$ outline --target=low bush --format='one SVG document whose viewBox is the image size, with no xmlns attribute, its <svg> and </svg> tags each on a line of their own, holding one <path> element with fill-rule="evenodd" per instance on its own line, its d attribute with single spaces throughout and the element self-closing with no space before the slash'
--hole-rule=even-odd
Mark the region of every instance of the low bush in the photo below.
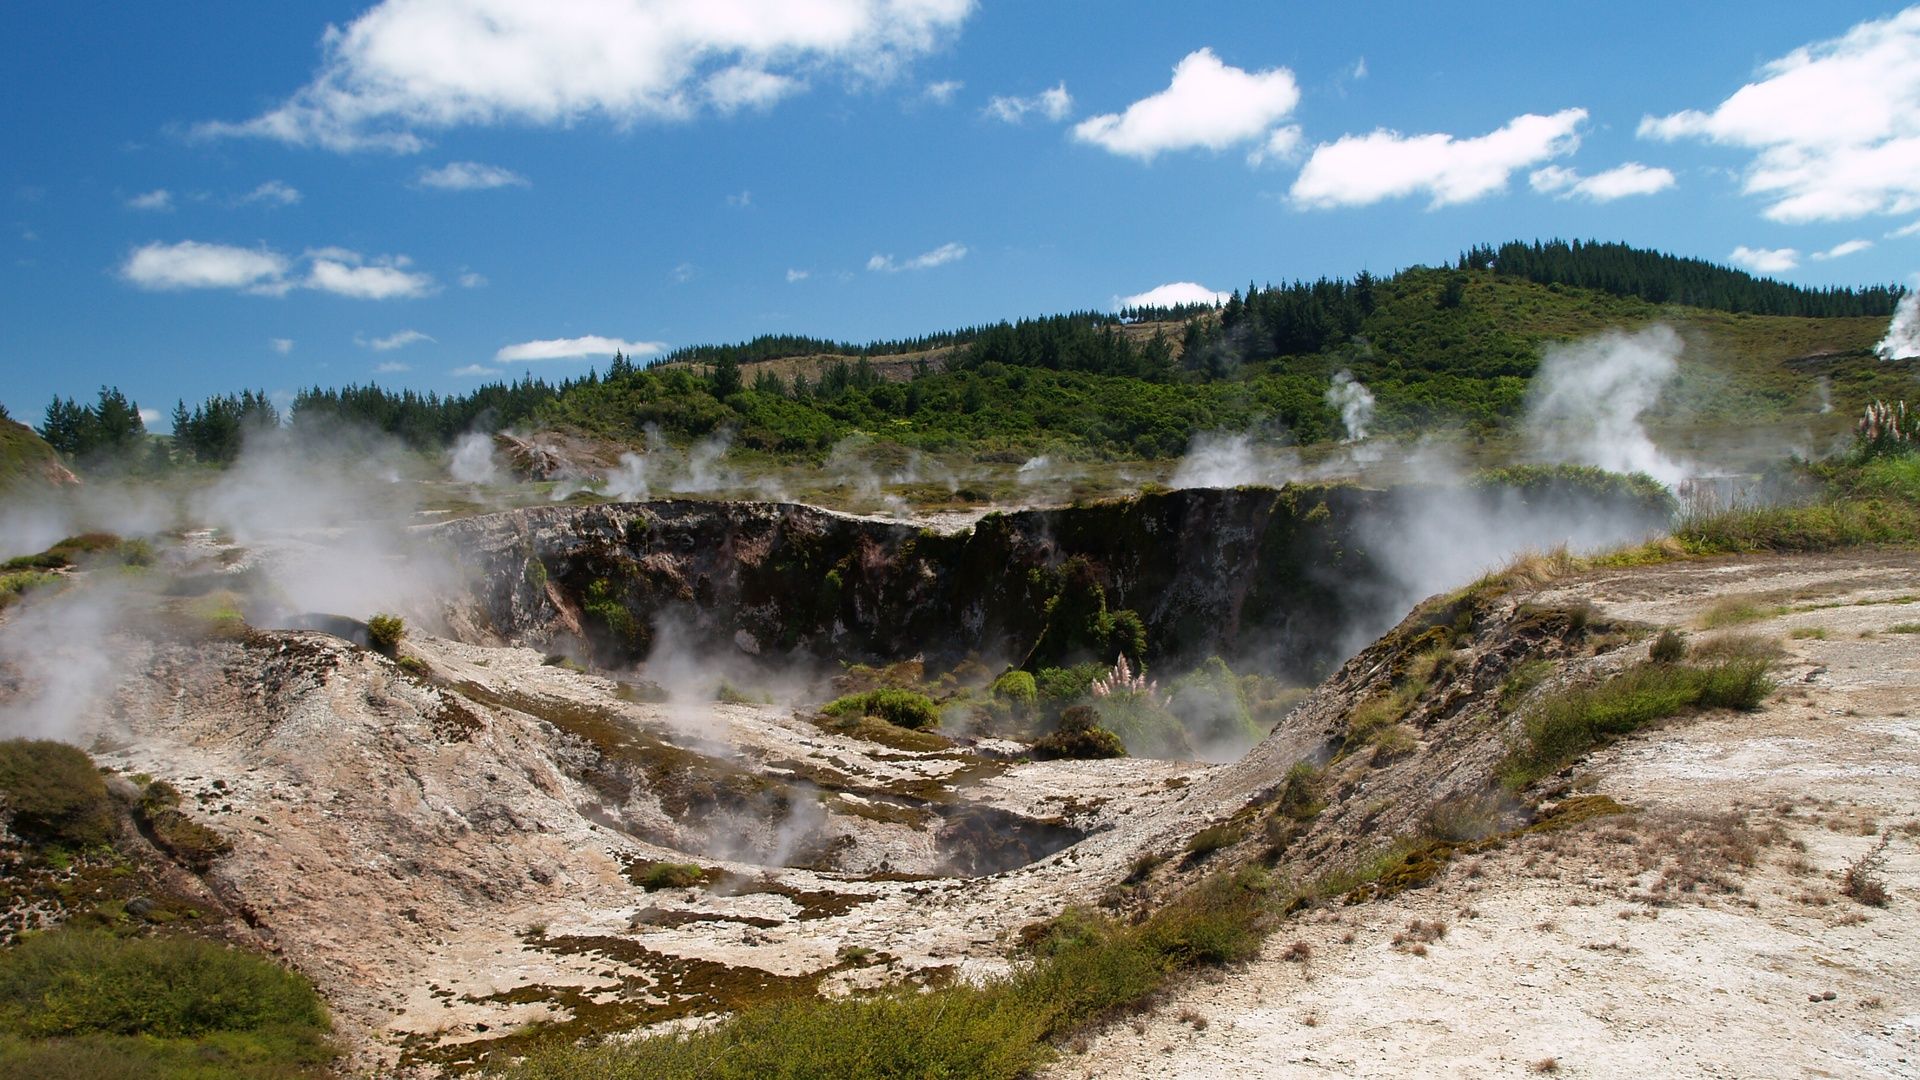
<svg viewBox="0 0 1920 1080">
<path fill-rule="evenodd" d="M 707 1080 L 828 1078 L 883 1080 L 908 1077 L 1008 1080 L 1031 1075 L 1051 1057 L 1051 1042 L 1148 998 L 1177 970 L 1246 960 L 1258 950 L 1268 894 L 1245 876 L 1216 875 L 1171 901 L 1136 925 L 1070 910 L 1037 939 L 1034 958 L 1006 978 L 981 984 L 959 983 L 926 992 L 908 990 L 866 997 L 797 999 L 746 1007 L 719 1024 L 693 1032 L 541 1049 L 503 1070 L 509 1080 L 652 1080 L 698 1076 Z"/>
<path fill-rule="evenodd" d="M 1206 857 L 1239 841 L 1244 836 L 1240 829 L 1232 825 L 1223 823 L 1202 830 L 1189 839 L 1185 849 L 1189 855 L 1197 859 Z"/>
<path fill-rule="evenodd" d="M 1032 754 L 1037 759 L 1107 759 L 1127 756 L 1126 746 L 1114 732 L 1099 726 L 1097 713 L 1089 706 L 1074 706 L 1064 711 L 1058 730 L 1033 743 Z"/>
<path fill-rule="evenodd" d="M 1598 744 L 1664 718 L 1695 709 L 1724 708 L 1754 709 L 1775 687 L 1770 674 L 1772 659 L 1768 645 L 1748 639 L 1721 639 L 1703 656 L 1696 646 L 1696 664 L 1643 664 L 1631 667 L 1595 685 L 1570 689 L 1537 703 L 1523 720 L 1523 740 L 1509 755 L 1500 770 L 1507 784 L 1517 790 L 1561 768 Z"/>
<path fill-rule="evenodd" d="M 370 647 L 376 651 L 389 656 L 393 655 L 404 632 L 404 622 L 399 616 L 388 614 L 375 614 L 367 620 Z"/>
<path fill-rule="evenodd" d="M 702 884 L 706 879 L 706 872 L 695 863 L 659 862 L 649 866 L 637 876 L 637 882 L 644 890 L 653 891 L 669 888 L 690 888 Z"/>
<path fill-rule="evenodd" d="M 1654 663 L 1663 664 L 1677 663 L 1686 656 L 1686 639 L 1676 630 L 1670 628 L 1662 631 L 1650 647 L 1649 657 Z"/>
<path fill-rule="evenodd" d="M 181 794 L 167 781 L 153 781 L 143 791 L 133 810 L 157 844 L 197 872 L 210 870 L 213 860 L 232 851 L 232 843 L 215 830 L 193 820 L 179 809 Z"/>
<path fill-rule="evenodd" d="M 76 747 L 49 740 L 0 740 L 0 812 L 9 815 L 12 832 L 29 841 L 66 848 L 86 848 L 109 842 L 114 835 L 114 815 L 104 781 L 88 755 Z"/>
<path fill-rule="evenodd" d="M 869 716 L 879 718 L 897 726 L 918 730 L 936 727 L 939 721 L 939 709 L 926 695 L 894 688 L 881 688 L 865 692 L 846 695 L 826 705 L 822 711 L 832 716 Z"/>
</svg>

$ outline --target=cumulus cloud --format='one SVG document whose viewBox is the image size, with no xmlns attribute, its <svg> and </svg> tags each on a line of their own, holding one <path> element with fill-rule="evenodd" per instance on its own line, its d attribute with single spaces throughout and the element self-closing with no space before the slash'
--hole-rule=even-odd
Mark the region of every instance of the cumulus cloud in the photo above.
<svg viewBox="0 0 1920 1080">
<path fill-rule="evenodd" d="M 1300 92 L 1293 73 L 1284 67 L 1250 72 L 1227 65 L 1206 47 L 1184 57 L 1176 67 L 1167 89 L 1133 103 L 1123 113 L 1095 115 L 1081 122 L 1072 130 L 1075 138 L 1118 154 L 1149 161 L 1162 152 L 1198 149 L 1218 151 L 1250 142 L 1265 142 L 1299 102 Z"/>
<path fill-rule="evenodd" d="M 1219 305 L 1229 298 L 1229 293 L 1213 290 L 1194 282 L 1175 282 L 1161 285 L 1141 293 L 1115 298 L 1113 305 L 1114 309 L 1172 307 L 1196 304 Z"/>
<path fill-rule="evenodd" d="M 892 255 L 873 254 L 867 262 L 868 271 L 892 273 L 933 268 L 963 259 L 969 250 L 965 245 L 955 242 L 950 242 L 899 263 Z"/>
<path fill-rule="evenodd" d="M 984 111 L 987 116 L 1011 124 L 1021 124 L 1028 114 L 1039 115 L 1050 121 L 1057 122 L 1065 120 L 1072 112 L 1073 100 L 1063 81 L 1055 86 L 1030 97 L 1004 96 L 992 96 Z"/>
<path fill-rule="evenodd" d="M 950 103 L 965 84 L 956 80 L 944 80 L 928 84 L 924 90 L 924 96 L 937 104 L 945 105 Z"/>
<path fill-rule="evenodd" d="M 1505 189 L 1512 172 L 1574 152 L 1580 143 L 1579 129 L 1588 116 L 1586 110 L 1573 107 L 1548 116 L 1526 113 L 1487 135 L 1463 139 L 1442 133 L 1409 136 L 1383 129 L 1361 136 L 1350 135 L 1317 147 L 1289 192 L 1296 205 L 1308 208 L 1354 207 L 1421 193 L 1429 194 L 1432 208 L 1474 201 Z"/>
<path fill-rule="evenodd" d="M 303 287 L 350 298 L 377 300 L 417 298 L 433 292 L 434 284 L 432 276 L 404 269 L 410 263 L 404 256 L 382 257 L 369 261 L 355 253 L 328 248 L 325 252 L 314 253 Z"/>
<path fill-rule="evenodd" d="M 1598 203 L 1610 202 L 1623 197 L 1654 194 L 1675 186 L 1675 175 L 1668 169 L 1629 162 L 1613 169 L 1589 176 L 1583 176 L 1576 170 L 1560 166 L 1548 166 L 1532 172 L 1529 177 L 1530 185 L 1535 191 L 1554 194 L 1561 199 L 1579 197 Z"/>
<path fill-rule="evenodd" d="M 1909 213 L 1920 208 L 1920 6 L 1884 19 L 1859 23 L 1841 37 L 1804 46 L 1763 65 L 1755 78 L 1709 111 L 1689 109 L 1663 117 L 1646 116 L 1638 127 L 1641 137 L 1663 140 L 1697 139 L 1756 152 L 1745 174 L 1744 191 L 1767 201 L 1764 217 L 1789 223 L 1853 219 L 1872 214 Z"/>
<path fill-rule="evenodd" d="M 435 285 L 430 275 L 407 270 L 410 261 L 403 256 L 381 256 L 370 259 L 347 249 L 327 248 L 306 251 L 307 273 L 294 277 L 295 261 L 275 251 L 183 240 L 175 244 L 151 243 L 133 250 L 118 269 L 122 279 L 146 290 L 233 289 L 256 295 L 281 296 L 298 287 L 361 299 L 411 298 L 430 294 Z"/>
<path fill-rule="evenodd" d="M 281 355 L 289 355 L 294 348 L 295 340 L 288 338 L 271 338 L 268 343 L 270 348 L 275 352 Z"/>
<path fill-rule="evenodd" d="M 355 339 L 357 343 L 376 351 L 390 351 L 420 342 L 433 342 L 437 340 L 422 332 L 412 329 L 405 329 L 384 337 L 370 340 Z"/>
<path fill-rule="evenodd" d="M 1823 261 L 1841 258 L 1868 250 L 1874 246 L 1873 242 L 1865 239 L 1853 239 L 1838 244 L 1831 248 L 1824 251 L 1814 252 L 1811 256 L 1814 260 Z"/>
<path fill-rule="evenodd" d="M 679 0 L 598 0 L 594 3 L 530 4 L 506 0 L 384 0 L 343 28 L 329 28 L 322 40 L 323 59 L 314 79 L 283 103 L 250 121 L 204 123 L 196 131 L 205 136 L 254 136 L 342 151 L 365 149 L 416 152 L 426 145 L 418 131 L 510 122 L 558 126 L 597 116 L 622 125 L 645 119 L 686 120 L 704 111 L 762 107 L 804 87 L 803 75 L 840 74 L 860 81 L 889 79 L 909 61 L 941 45 L 971 14 L 974 0 L 736 0 L 702 4 Z"/>
<path fill-rule="evenodd" d="M 449 371 L 447 374 L 458 377 L 488 377 L 500 374 L 499 370 L 480 364 L 469 364 Z"/>
<path fill-rule="evenodd" d="M 1759 273 L 1775 273 L 1794 269 L 1799 263 L 1799 252 L 1792 248 L 1754 248 L 1742 245 L 1735 248 L 1728 257 L 1731 264 Z"/>
<path fill-rule="evenodd" d="M 531 183 L 523 176 L 503 167 L 470 161 L 456 161 L 435 169 L 422 169 L 417 179 L 419 186 L 451 191 L 487 190 L 515 186 L 526 187 Z"/>
<path fill-rule="evenodd" d="M 631 341 L 594 335 L 580 337 L 538 340 L 508 345 L 498 350 L 494 359 L 499 363 L 568 359 L 595 356 L 611 356 L 618 352 L 634 357 L 657 355 L 668 347 L 662 342 Z"/>
<path fill-rule="evenodd" d="M 277 206 L 288 206 L 296 204 L 302 200 L 302 193 L 290 185 L 276 178 L 262 183 L 251 191 L 239 197 L 236 201 L 242 204 L 265 204 Z"/>
<path fill-rule="evenodd" d="M 270 293 L 289 271 L 290 263 L 284 256 L 266 249 L 253 249 L 183 240 L 177 244 L 151 243 L 132 250 L 120 268 L 120 277 L 139 288 L 156 291 L 170 291 L 194 289 L 236 289 Z"/>
<path fill-rule="evenodd" d="M 126 200 L 125 205 L 130 209 L 161 212 L 170 211 L 174 208 L 172 193 L 166 189 L 162 188 L 134 196 Z"/>
</svg>

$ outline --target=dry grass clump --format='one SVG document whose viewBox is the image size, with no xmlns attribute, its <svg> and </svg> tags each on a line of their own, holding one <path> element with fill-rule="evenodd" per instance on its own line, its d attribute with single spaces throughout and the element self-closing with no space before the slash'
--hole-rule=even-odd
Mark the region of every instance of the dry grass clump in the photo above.
<svg viewBox="0 0 1920 1080">
<path fill-rule="evenodd" d="M 1880 840 L 1871 850 L 1849 863 L 1841 876 L 1841 892 L 1858 903 L 1875 907 L 1886 907 L 1890 898 L 1886 884 L 1881 875 L 1886 863 L 1886 852 L 1892 837 L 1889 832 L 1882 835 Z"/>
<path fill-rule="evenodd" d="M 1415 919 L 1410 922 L 1405 930 L 1395 934 L 1391 944 L 1394 949 L 1417 956 L 1427 956 L 1427 945 L 1445 937 L 1449 927 L 1444 921 Z"/>
</svg>

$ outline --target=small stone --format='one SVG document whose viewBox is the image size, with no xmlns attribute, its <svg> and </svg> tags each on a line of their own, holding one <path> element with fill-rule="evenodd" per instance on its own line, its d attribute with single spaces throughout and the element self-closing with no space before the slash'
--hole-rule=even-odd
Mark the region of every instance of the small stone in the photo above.
<svg viewBox="0 0 1920 1080">
<path fill-rule="evenodd" d="M 1832 1001 L 1836 999 L 1836 993 L 1831 990 L 1826 990 L 1821 996 L 1822 1000 L 1827 1001 Z"/>
</svg>

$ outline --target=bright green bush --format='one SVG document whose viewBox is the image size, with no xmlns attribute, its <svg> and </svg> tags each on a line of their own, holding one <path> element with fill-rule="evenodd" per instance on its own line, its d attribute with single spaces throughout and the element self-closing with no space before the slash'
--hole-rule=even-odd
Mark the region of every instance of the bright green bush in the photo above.
<svg viewBox="0 0 1920 1080">
<path fill-rule="evenodd" d="M 399 616 L 388 614 L 377 614 L 368 619 L 369 644 L 374 650 L 387 655 L 393 655 L 404 632 L 404 622 Z"/>
<path fill-rule="evenodd" d="M 1021 709 L 1032 709 L 1038 700 L 1038 689 L 1036 681 L 1032 673 L 1015 669 L 1002 675 L 991 685 L 991 692 L 996 696 Z"/>
<path fill-rule="evenodd" d="M 897 726 L 914 729 L 925 729 L 938 726 L 939 710 L 932 700 L 922 694 L 895 688 L 881 688 L 865 692 L 846 695 L 826 705 L 822 711 L 835 716 L 870 716 L 879 718 Z"/>
</svg>

